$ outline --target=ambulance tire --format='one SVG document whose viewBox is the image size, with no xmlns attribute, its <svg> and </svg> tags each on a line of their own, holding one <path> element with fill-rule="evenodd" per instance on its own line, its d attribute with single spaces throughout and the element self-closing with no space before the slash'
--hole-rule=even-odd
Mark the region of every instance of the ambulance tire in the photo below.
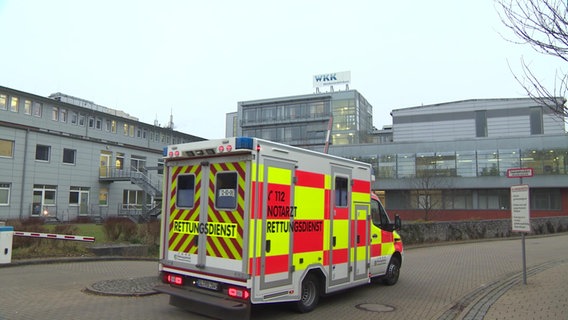
<svg viewBox="0 0 568 320">
<path fill-rule="evenodd" d="M 301 295 L 300 300 L 296 302 L 295 307 L 296 310 L 301 313 L 306 313 L 311 311 L 315 309 L 319 301 L 320 295 L 320 283 L 317 277 L 312 274 L 308 274 L 304 279 L 302 283 L 301 290 Z"/>
<path fill-rule="evenodd" d="M 399 277 L 401 264 L 399 259 L 397 257 L 393 256 L 391 259 L 387 268 L 386 274 L 381 278 L 382 282 L 386 285 L 391 286 L 397 283 Z"/>
</svg>

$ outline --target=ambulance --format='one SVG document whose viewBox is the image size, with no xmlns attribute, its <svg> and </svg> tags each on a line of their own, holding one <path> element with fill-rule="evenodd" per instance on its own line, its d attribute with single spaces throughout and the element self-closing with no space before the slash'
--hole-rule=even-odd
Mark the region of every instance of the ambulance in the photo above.
<svg viewBox="0 0 568 320">
<path fill-rule="evenodd" d="M 164 149 L 164 202 L 161 220 L 161 240 L 159 268 L 162 283 L 156 287 L 157 291 L 167 294 L 171 305 L 219 319 L 249 319 L 252 305 L 288 302 L 300 312 L 309 312 L 315 308 L 321 296 L 369 283 L 375 278 L 391 286 L 397 282 L 403 259 L 403 244 L 397 231 L 402 225 L 397 215 L 392 223 L 379 200 L 371 191 L 373 176 L 370 164 L 256 138 L 234 137 L 230 138 L 171 145 Z"/>
</svg>

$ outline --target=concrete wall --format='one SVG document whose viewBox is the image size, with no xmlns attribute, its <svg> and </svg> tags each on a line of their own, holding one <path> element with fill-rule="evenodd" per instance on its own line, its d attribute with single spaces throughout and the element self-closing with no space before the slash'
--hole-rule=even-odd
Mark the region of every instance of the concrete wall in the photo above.
<svg viewBox="0 0 568 320">
<path fill-rule="evenodd" d="M 448 241 L 455 241 L 496 238 L 501 238 L 519 236 L 520 233 L 511 231 L 512 224 L 511 219 L 506 219 L 502 220 L 464 221 L 438 222 L 412 223 L 404 223 L 400 232 L 404 244 L 417 244 L 432 243 Z M 568 232 L 568 217 L 536 218 L 531 219 L 531 232 L 526 235 L 554 234 L 555 233 Z"/>
</svg>

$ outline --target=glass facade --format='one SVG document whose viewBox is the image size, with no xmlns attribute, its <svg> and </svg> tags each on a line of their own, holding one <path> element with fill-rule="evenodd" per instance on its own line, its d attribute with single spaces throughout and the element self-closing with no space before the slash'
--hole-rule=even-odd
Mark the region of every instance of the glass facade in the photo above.
<svg viewBox="0 0 568 320">
<path fill-rule="evenodd" d="M 331 129 L 330 144 L 339 145 L 365 143 L 371 142 L 372 120 L 372 107 L 357 91 L 349 91 L 336 94 L 331 93 L 308 99 L 301 98 L 282 101 L 271 101 L 255 103 L 240 103 L 240 125 L 243 136 L 251 136 L 270 140 L 292 145 L 308 147 L 313 146 L 322 146 L 326 144 L 328 129 Z"/>
<path fill-rule="evenodd" d="M 389 154 L 361 157 L 355 159 L 370 163 L 375 167 L 378 178 L 390 179 L 397 178 L 411 178 L 425 176 L 470 177 L 498 176 L 505 177 L 508 169 L 523 167 L 533 168 L 534 175 L 563 175 L 568 174 L 568 149 L 561 149 L 539 150 L 500 149 L 498 150 L 476 150 L 452 152 L 440 152 Z"/>
<path fill-rule="evenodd" d="M 415 182 L 410 190 L 387 190 L 386 195 L 386 204 L 389 209 L 424 209 L 425 205 L 432 209 L 455 210 L 510 210 L 510 189 L 455 189 L 446 177 L 469 177 L 473 178 L 494 177 L 507 177 L 507 169 L 523 167 L 533 168 L 534 176 L 551 175 L 568 175 L 568 148 L 542 150 L 530 149 L 523 150 L 516 149 L 474 150 L 450 152 L 435 152 L 384 154 L 354 158 L 357 160 L 371 163 L 375 169 L 377 179 L 407 179 Z M 531 209 L 540 210 L 561 210 L 561 190 L 552 188 L 531 188 L 530 201 Z M 428 179 L 429 186 L 420 185 L 420 179 Z"/>
</svg>

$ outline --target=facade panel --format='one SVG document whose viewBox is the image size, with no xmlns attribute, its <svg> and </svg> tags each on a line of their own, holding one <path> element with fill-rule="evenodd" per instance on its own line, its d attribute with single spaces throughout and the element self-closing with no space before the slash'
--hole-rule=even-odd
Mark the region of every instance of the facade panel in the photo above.
<svg viewBox="0 0 568 320">
<path fill-rule="evenodd" d="M 110 216 L 127 215 L 144 216 L 155 215 L 161 198 L 161 175 L 158 166 L 162 158 L 162 149 L 167 143 L 197 141 L 204 139 L 165 128 L 142 123 L 120 111 L 91 104 L 87 106 L 76 105 L 19 91 L 0 86 L 0 95 L 9 101 L 16 96 L 20 102 L 19 109 L 0 108 L 0 138 L 13 144 L 13 156 L 0 158 L 0 188 L 9 189 L 9 205 L 0 205 L 0 220 L 14 219 L 43 218 L 70 221 L 82 217 L 101 219 Z M 121 166 L 117 167 L 119 159 Z"/>
</svg>

